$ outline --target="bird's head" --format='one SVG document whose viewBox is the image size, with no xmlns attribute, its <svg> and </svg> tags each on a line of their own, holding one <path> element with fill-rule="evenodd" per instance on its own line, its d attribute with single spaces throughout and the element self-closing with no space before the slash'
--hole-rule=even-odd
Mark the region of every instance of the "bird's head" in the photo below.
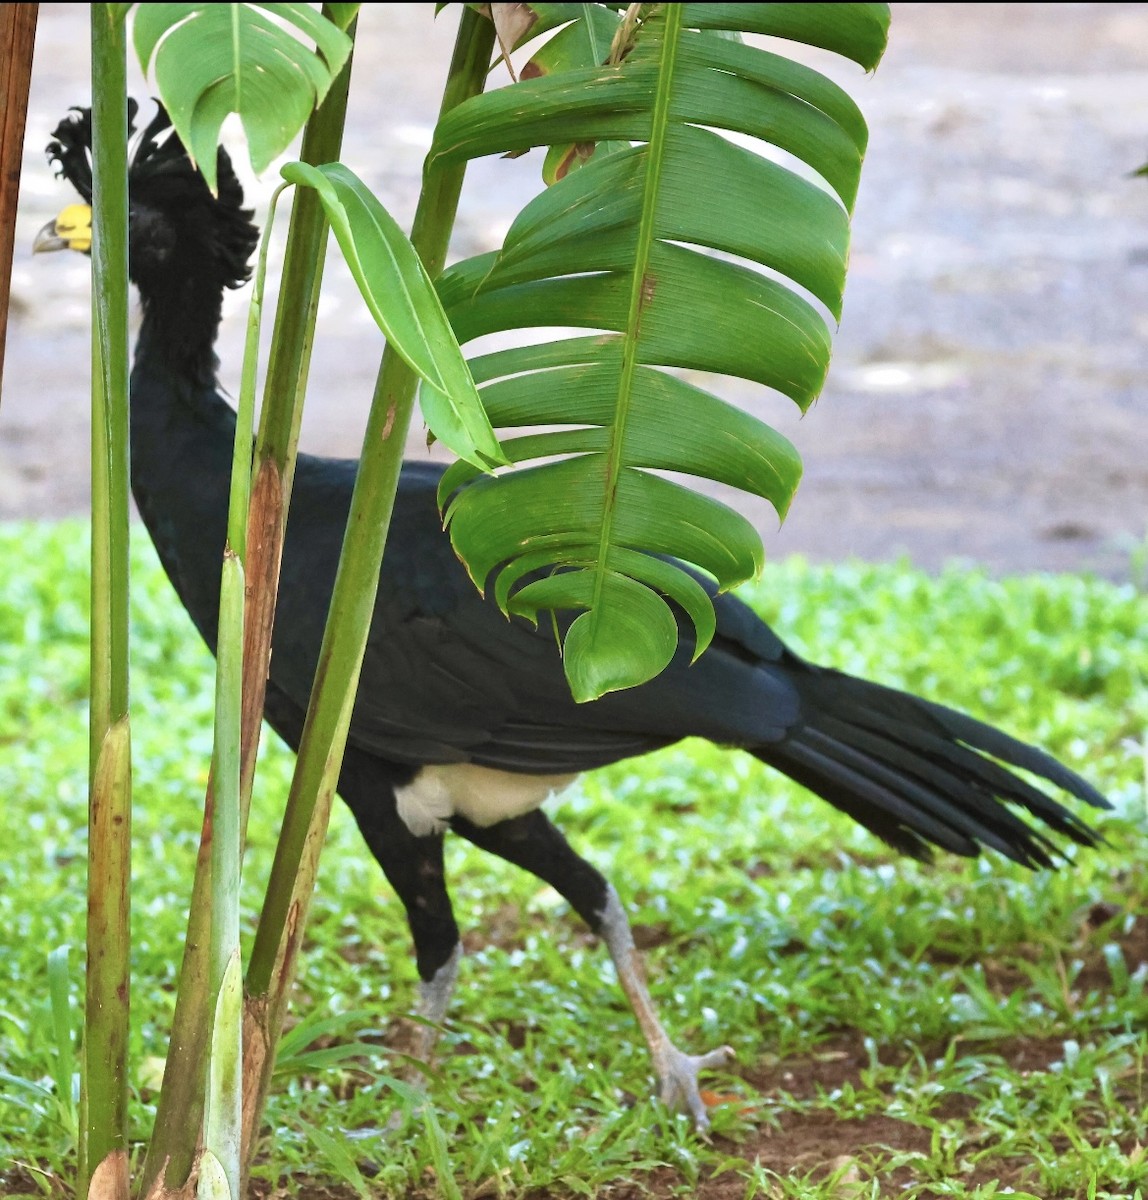
<svg viewBox="0 0 1148 1200">
<path fill-rule="evenodd" d="M 248 261 L 259 239 L 250 210 L 243 209 L 243 193 L 226 151 L 218 150 L 218 194 L 214 196 L 191 160 L 161 104 L 156 115 L 137 138 L 130 154 L 128 173 L 129 211 L 129 274 L 145 296 L 182 275 L 209 276 L 217 286 L 238 287 L 249 277 Z M 68 206 L 36 236 L 34 252 L 68 249 L 89 253 L 92 241 L 92 126 L 90 109 L 76 108 L 58 125 L 47 149 L 48 156 L 85 202 Z M 128 134 L 133 133 L 137 104 L 129 100 Z"/>
</svg>

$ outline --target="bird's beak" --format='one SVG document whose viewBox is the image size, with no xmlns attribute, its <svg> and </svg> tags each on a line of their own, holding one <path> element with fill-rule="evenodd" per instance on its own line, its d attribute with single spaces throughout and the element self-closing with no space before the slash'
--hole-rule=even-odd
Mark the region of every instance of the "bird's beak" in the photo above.
<svg viewBox="0 0 1148 1200">
<path fill-rule="evenodd" d="M 83 204 L 74 204 L 66 207 L 54 220 L 49 222 L 37 233 L 32 246 L 33 254 L 68 249 L 84 253 L 90 253 L 92 241 L 92 214 L 90 206 Z"/>
</svg>

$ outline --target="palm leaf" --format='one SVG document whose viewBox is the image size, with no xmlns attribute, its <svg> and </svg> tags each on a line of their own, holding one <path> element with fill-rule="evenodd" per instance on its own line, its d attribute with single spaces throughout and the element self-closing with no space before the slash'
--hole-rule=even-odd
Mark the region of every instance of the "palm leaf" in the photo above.
<svg viewBox="0 0 1148 1200">
<path fill-rule="evenodd" d="M 665 370 L 672 367 L 737 376 L 776 389 L 806 409 L 822 387 L 831 351 L 827 313 L 840 315 L 852 207 L 867 137 L 864 121 L 847 93 L 807 66 L 714 32 L 770 34 L 827 48 L 873 68 L 883 48 L 888 15 L 885 5 L 688 4 L 650 6 L 618 63 L 552 70 L 460 104 L 438 124 L 427 170 L 481 155 L 608 141 L 638 144 L 591 159 L 531 202 L 514 223 L 500 252 L 460 262 L 439 280 L 440 295 L 460 342 L 507 330 L 576 327 L 594 332 L 477 356 L 470 365 L 493 425 L 505 429 L 557 425 L 503 442 L 511 462 L 533 465 L 493 478 L 459 463 L 447 473 L 440 495 L 453 543 L 480 587 L 498 570 L 495 595 L 508 611 L 530 616 L 559 607 L 584 610 L 565 635 L 566 671 L 577 699 L 648 680 L 666 665 L 677 647 L 678 623 L 667 597 L 688 614 L 696 654 L 707 644 L 714 624 L 706 595 L 675 558 L 712 576 L 724 590 L 754 575 L 764 560 L 759 536 L 740 515 L 650 471 L 676 471 L 726 483 L 764 497 L 784 516 L 801 472 L 796 451 L 768 426 Z M 795 170 L 745 146 L 747 134 L 805 164 Z M 585 5 L 547 5 L 541 22 L 568 19 Z"/>
<path fill-rule="evenodd" d="M 414 248 L 386 209 L 353 172 L 339 162 L 318 167 L 295 161 L 282 167 L 283 177 L 294 184 L 316 188 L 330 225 L 370 313 L 394 349 L 422 379 L 421 408 L 431 433 L 458 455 L 481 468 L 506 462 L 433 284 Z"/>
<path fill-rule="evenodd" d="M 161 96 L 179 136 L 214 192 L 217 148 L 222 123 L 232 111 L 241 116 L 254 168 L 259 174 L 290 144 L 312 111 L 322 101 L 351 50 L 350 37 L 306 3 L 152 3 L 136 5 L 132 38 L 145 73 L 152 65 Z M 358 5 L 337 5 L 337 18 L 349 23 Z M 291 29 L 316 46 L 314 53 L 303 47 Z"/>
</svg>

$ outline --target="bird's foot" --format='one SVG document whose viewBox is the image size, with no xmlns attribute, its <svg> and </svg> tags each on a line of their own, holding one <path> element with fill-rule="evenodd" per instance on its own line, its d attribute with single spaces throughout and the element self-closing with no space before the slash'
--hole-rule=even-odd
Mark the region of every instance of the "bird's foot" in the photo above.
<svg viewBox="0 0 1148 1200">
<path fill-rule="evenodd" d="M 710 1126 L 708 1111 L 699 1089 L 698 1076 L 700 1071 L 726 1067 L 735 1060 L 734 1050 L 727 1045 L 702 1055 L 689 1055 L 678 1049 L 670 1042 L 655 1054 L 655 1069 L 659 1083 L 659 1098 L 671 1111 L 688 1113 L 691 1117 L 696 1131 L 700 1134 L 708 1133 Z"/>
<path fill-rule="evenodd" d="M 409 1115 L 420 1113 L 425 1099 L 427 1074 L 434 1060 L 434 1054 L 454 989 L 462 952 L 461 942 L 456 942 L 449 956 L 430 977 L 419 983 L 419 1000 L 417 1016 L 402 1023 L 395 1048 L 407 1059 L 396 1081 L 405 1089 L 405 1104 L 393 1114 L 387 1126 L 388 1132 L 393 1132 L 405 1125 Z"/>
</svg>

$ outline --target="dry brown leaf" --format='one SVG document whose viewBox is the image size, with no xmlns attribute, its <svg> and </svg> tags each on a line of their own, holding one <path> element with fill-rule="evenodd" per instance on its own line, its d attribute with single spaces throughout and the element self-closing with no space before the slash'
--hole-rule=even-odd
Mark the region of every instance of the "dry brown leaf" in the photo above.
<svg viewBox="0 0 1148 1200">
<path fill-rule="evenodd" d="M 510 57 L 510 51 L 522 38 L 536 22 L 536 15 L 528 4 L 516 3 L 493 3 L 489 6 L 503 59 L 513 80 L 518 82 Z"/>
<path fill-rule="evenodd" d="M 110 1151 L 97 1166 L 92 1175 L 88 1191 L 88 1200 L 130 1200 L 130 1186 L 128 1156 L 125 1149 Z"/>
</svg>

